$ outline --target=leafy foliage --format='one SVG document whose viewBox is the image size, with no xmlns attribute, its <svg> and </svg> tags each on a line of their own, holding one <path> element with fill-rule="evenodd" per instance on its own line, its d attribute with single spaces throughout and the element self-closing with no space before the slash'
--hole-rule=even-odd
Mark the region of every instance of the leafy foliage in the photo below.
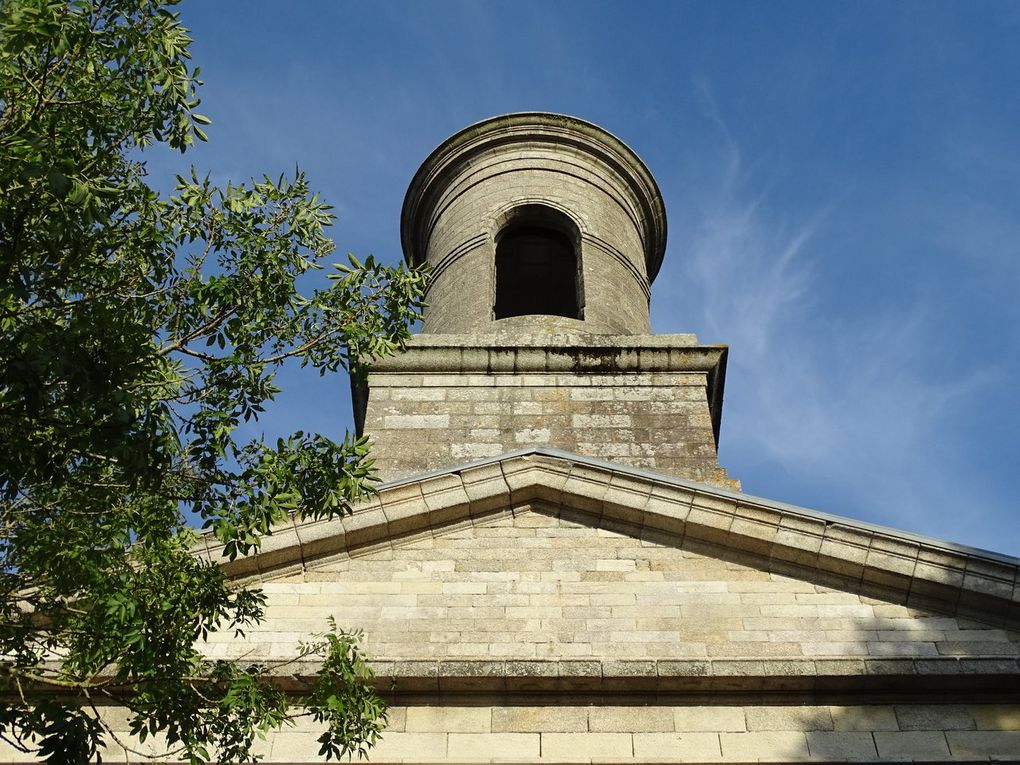
<svg viewBox="0 0 1020 765">
<path fill-rule="evenodd" d="M 353 636 L 334 629 L 304 646 L 300 657 L 323 655 L 323 674 L 306 698 L 292 699 L 270 683 L 271 668 L 210 661 L 200 645 L 213 630 L 243 629 L 263 617 L 262 595 L 228 582 L 218 566 L 193 556 L 196 517 L 223 543 L 228 557 L 251 554 L 274 525 L 294 513 L 301 518 L 339 517 L 370 490 L 373 473 L 365 440 L 347 436 L 342 443 L 302 432 L 273 444 L 240 438 L 239 425 L 258 418 L 278 391 L 273 376 L 290 359 L 327 374 L 400 349 L 417 317 L 428 274 L 367 259 L 333 267 L 330 287 L 303 294 L 297 282 L 332 252 L 330 208 L 312 192 L 304 175 L 216 187 L 192 169 L 180 177 L 173 195 L 163 197 L 146 183 L 144 155 L 160 144 L 182 151 L 205 138 L 197 94 L 199 70 L 190 66 L 187 33 L 167 4 L 141 0 L 1 0 L 0 10 L 0 536 L 0 738 L 55 763 L 98 760 L 108 734 L 94 706 L 114 697 L 130 709 L 132 730 L 141 740 L 160 733 L 175 752 L 192 761 L 248 762 L 254 738 L 304 712 L 323 724 L 322 754 L 328 757 L 362 751 L 376 739 L 385 709 L 366 682 L 370 674 Z"/>
</svg>

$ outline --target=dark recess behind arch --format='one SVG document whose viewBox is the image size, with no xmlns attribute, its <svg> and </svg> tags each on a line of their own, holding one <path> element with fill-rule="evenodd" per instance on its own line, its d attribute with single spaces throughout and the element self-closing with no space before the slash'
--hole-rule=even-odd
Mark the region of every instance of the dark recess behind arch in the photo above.
<svg viewBox="0 0 1020 765">
<path fill-rule="evenodd" d="M 556 219 L 563 214 L 538 206 L 529 206 L 520 210 L 498 234 L 496 245 L 496 285 L 494 319 L 525 315 L 551 315 L 583 319 L 577 250 L 579 237 L 570 235 L 561 229 L 574 227 Z"/>
</svg>

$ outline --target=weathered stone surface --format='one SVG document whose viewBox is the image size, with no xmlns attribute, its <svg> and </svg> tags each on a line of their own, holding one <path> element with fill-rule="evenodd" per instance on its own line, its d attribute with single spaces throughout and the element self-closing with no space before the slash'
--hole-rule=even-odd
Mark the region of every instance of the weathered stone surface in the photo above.
<svg viewBox="0 0 1020 765">
<path fill-rule="evenodd" d="M 438 732 L 421 732 L 419 733 L 392 733 L 379 742 L 377 746 L 373 748 L 371 758 L 375 762 L 397 761 L 426 762 L 447 759 L 447 734 Z M 273 760 L 288 762 L 285 755 L 277 754 L 274 741 Z M 305 736 L 314 741 L 314 736 Z M 304 761 L 315 761 L 309 757 Z M 296 756 L 289 761 L 296 761 Z"/>
<path fill-rule="evenodd" d="M 508 760 L 534 760 L 539 757 L 541 745 L 539 733 L 450 733 L 448 739 L 448 753 L 451 760 L 493 761 L 497 759 Z"/>
<path fill-rule="evenodd" d="M 910 731 L 906 732 L 877 732 L 873 734 L 879 757 L 900 758 L 911 760 L 922 760 L 926 758 L 945 758 L 949 756 L 949 750 L 945 734 L 939 731 L 925 732 Z"/>
<path fill-rule="evenodd" d="M 745 713 L 744 707 L 716 706 L 686 706 L 673 708 L 675 730 L 679 732 L 716 731 L 738 732 L 746 730 Z"/>
<path fill-rule="evenodd" d="M 721 756 L 721 748 L 718 734 L 709 732 L 681 732 L 677 733 L 634 733 L 633 744 L 634 757 L 638 760 L 646 760 L 656 762 L 702 762 L 719 760 Z"/>
<path fill-rule="evenodd" d="M 977 705 L 972 707 L 972 713 L 978 730 L 1020 730 L 1020 706 L 1016 706 L 993 704 Z"/>
<path fill-rule="evenodd" d="M 669 732 L 674 730 L 674 720 L 673 711 L 670 707 L 634 705 L 636 706 L 618 708 L 594 707 L 589 711 L 589 731 L 616 732 Z"/>
<path fill-rule="evenodd" d="M 877 753 L 872 735 L 866 732 L 809 731 L 807 735 L 808 747 L 811 758 L 820 758 L 832 761 L 850 761 L 870 759 L 876 757 Z"/>
<path fill-rule="evenodd" d="M 716 454 L 716 431 L 721 403 L 717 380 L 725 373 L 724 349 L 689 345 L 688 336 L 598 336 L 578 335 L 474 336 L 424 335 L 414 338 L 401 356 L 376 362 L 369 374 L 363 431 L 372 437 L 375 461 L 382 477 L 387 480 L 496 455 L 527 445 L 546 445 L 729 488 L 740 486 L 719 467 Z M 508 353 L 515 361 L 504 373 L 492 370 Z M 524 356 L 524 351 L 539 351 L 533 358 Z M 419 373 L 433 367 L 432 373 L 425 378 Z"/>
<path fill-rule="evenodd" d="M 767 732 L 721 733 L 720 738 L 722 754 L 725 759 L 754 762 L 760 759 L 787 760 L 795 761 L 808 759 L 810 755 L 806 734 L 798 731 L 769 731 Z"/>
<path fill-rule="evenodd" d="M 815 731 L 833 730 L 833 723 L 828 707 L 776 706 L 774 707 L 761 707 L 747 711 L 747 730 L 752 731 L 787 731 L 792 730 Z"/>
<path fill-rule="evenodd" d="M 631 733 L 616 733 L 595 732 L 591 733 L 542 733 L 542 757 L 552 761 L 567 762 L 589 761 L 593 758 L 614 759 L 630 759 L 633 755 L 633 745 Z"/>
<path fill-rule="evenodd" d="M 829 710 L 835 731 L 896 731 L 899 727 L 894 708 L 890 706 L 876 706 L 858 706 L 830 707 Z"/>
<path fill-rule="evenodd" d="M 587 730 L 589 710 L 585 707 L 552 705 L 544 706 L 499 707 L 492 710 L 492 732 L 579 732 Z"/>
<path fill-rule="evenodd" d="M 444 731 L 449 732 L 490 732 L 492 711 L 485 707 L 433 706 L 417 706 L 405 709 L 405 731 L 410 732 Z"/>
<path fill-rule="evenodd" d="M 959 731 L 950 731 L 945 734 L 952 756 L 956 758 L 973 757 L 1006 760 L 1020 758 L 1020 731 L 1011 730 L 994 732 L 988 731 L 973 732 Z"/>
<path fill-rule="evenodd" d="M 977 727 L 968 707 L 961 705 L 896 705 L 895 710 L 899 729 L 905 731 L 922 731 L 973 730 Z"/>
</svg>

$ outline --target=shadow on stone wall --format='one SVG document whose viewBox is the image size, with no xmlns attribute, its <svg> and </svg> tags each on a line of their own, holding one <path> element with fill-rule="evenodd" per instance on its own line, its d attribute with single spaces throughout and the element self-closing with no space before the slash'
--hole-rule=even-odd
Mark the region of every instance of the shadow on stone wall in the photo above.
<svg viewBox="0 0 1020 765">
<path fill-rule="evenodd" d="M 872 618 L 848 620 L 840 636 L 845 641 L 844 654 L 817 659 L 820 671 L 829 661 L 841 674 L 818 677 L 818 690 L 785 700 L 778 696 L 766 705 L 745 707 L 746 745 L 760 748 L 758 757 L 792 761 L 1003 761 L 1020 762 L 1020 688 L 1017 661 L 1020 656 L 1020 633 L 965 619 L 925 612 L 862 596 L 860 602 L 873 605 L 885 615 Z M 723 733 L 720 738 L 723 758 L 736 752 Z"/>
</svg>

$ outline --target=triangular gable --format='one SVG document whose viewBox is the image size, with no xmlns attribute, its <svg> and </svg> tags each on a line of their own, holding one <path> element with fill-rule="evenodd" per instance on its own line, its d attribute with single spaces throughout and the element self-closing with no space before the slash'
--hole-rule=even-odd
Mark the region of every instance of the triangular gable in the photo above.
<svg viewBox="0 0 1020 765">
<path fill-rule="evenodd" d="M 933 614 L 747 565 L 739 554 L 716 545 L 688 542 L 682 549 L 675 534 L 602 517 L 566 506 L 539 501 L 407 534 L 380 543 L 309 560 L 302 569 L 274 575 L 261 583 L 267 602 L 264 621 L 240 642 L 228 634 L 214 636 L 209 645 L 217 659 L 296 656 L 299 643 L 334 618 L 347 629 L 360 629 L 383 688 L 404 691 L 471 691 L 552 690 L 697 692 L 702 691 L 868 691 L 875 682 L 903 691 L 955 693 L 978 687 L 983 691 L 1015 688 L 1020 639 L 1007 631 L 958 617 Z"/>
<path fill-rule="evenodd" d="M 567 507 L 584 514 L 593 526 L 622 523 L 639 532 L 645 530 L 670 534 L 677 546 L 732 557 L 758 569 L 922 609 L 1015 628 L 1020 624 L 1020 560 L 607 462 L 551 449 L 533 448 L 380 486 L 377 496 L 340 521 L 294 523 L 265 538 L 260 553 L 223 564 L 231 576 L 275 577 L 332 554 L 363 551 L 419 533 L 513 508 Z M 212 559 L 221 560 L 214 538 L 206 537 L 203 551 Z"/>
</svg>

